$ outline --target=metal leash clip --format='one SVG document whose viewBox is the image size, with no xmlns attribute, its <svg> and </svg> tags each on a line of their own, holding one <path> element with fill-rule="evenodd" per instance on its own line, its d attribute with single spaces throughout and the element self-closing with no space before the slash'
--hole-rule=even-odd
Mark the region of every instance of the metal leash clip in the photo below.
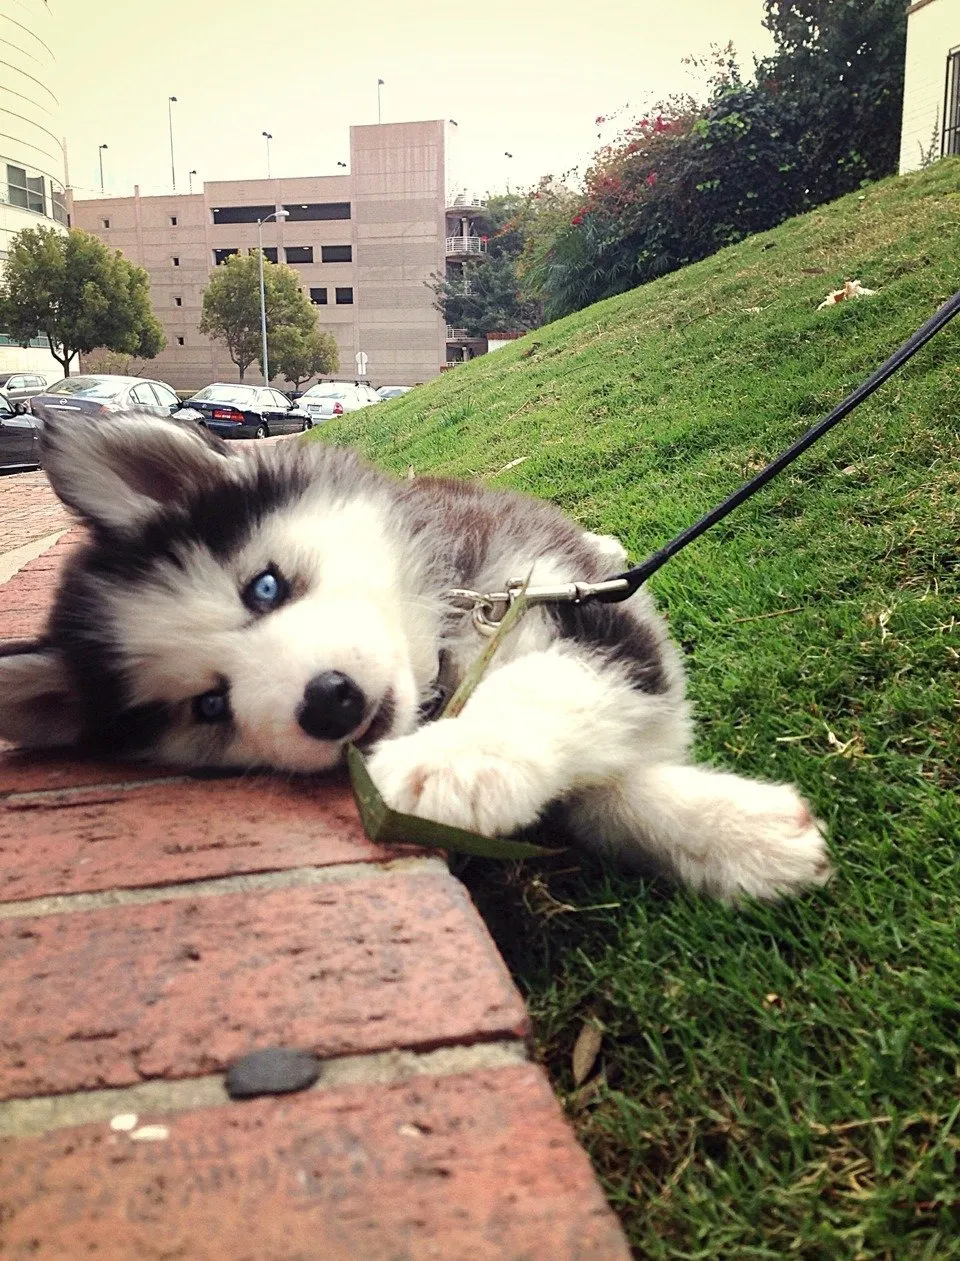
<svg viewBox="0 0 960 1261">
<path fill-rule="evenodd" d="M 480 634 L 489 637 L 495 634 L 508 609 L 523 595 L 528 605 L 561 604 L 581 605 L 604 594 L 623 591 L 631 585 L 625 578 L 615 578 L 596 583 L 576 582 L 551 586 L 526 586 L 524 580 L 510 580 L 502 592 L 482 593 L 467 589 L 454 589 L 448 592 L 449 599 L 471 613 L 474 627 Z"/>
</svg>

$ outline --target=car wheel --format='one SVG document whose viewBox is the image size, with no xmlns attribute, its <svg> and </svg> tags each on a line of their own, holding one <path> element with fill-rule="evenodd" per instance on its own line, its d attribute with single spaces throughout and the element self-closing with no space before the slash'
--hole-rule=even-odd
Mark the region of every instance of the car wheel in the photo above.
<svg viewBox="0 0 960 1261">
<path fill-rule="evenodd" d="M 265 425 L 262 424 L 257 427 L 254 437 L 257 439 L 265 439 L 268 435 L 268 431 Z"/>
<path fill-rule="evenodd" d="M 308 419 L 303 422 L 302 428 L 302 432 L 306 432 L 312 429 L 313 425 L 313 420 Z"/>
</svg>

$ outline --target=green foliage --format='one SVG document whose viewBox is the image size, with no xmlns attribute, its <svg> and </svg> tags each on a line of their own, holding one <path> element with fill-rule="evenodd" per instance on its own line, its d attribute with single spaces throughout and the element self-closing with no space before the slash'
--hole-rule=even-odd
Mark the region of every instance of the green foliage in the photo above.
<svg viewBox="0 0 960 1261">
<path fill-rule="evenodd" d="M 46 336 L 51 352 L 69 376 L 70 365 L 76 355 L 102 348 L 123 355 L 145 359 L 154 358 L 166 345 L 162 329 L 150 306 L 148 273 L 125 260 L 119 251 L 111 253 L 96 237 L 75 228 L 65 235 L 50 228 L 24 229 L 13 237 L 0 290 L 0 323 L 11 337 L 23 345 L 39 335 Z"/>
<path fill-rule="evenodd" d="M 672 99 L 627 129 L 617 142 L 601 151 L 587 175 L 579 210 L 557 225 L 553 236 L 522 269 L 525 293 L 541 298 L 547 318 L 554 318 L 703 258 L 725 246 L 892 172 L 896 168 L 902 101 L 906 12 L 901 0 L 766 0 L 766 24 L 776 37 L 776 53 L 758 65 L 754 80 L 741 81 L 730 47 L 715 54 L 717 69 L 707 104 Z"/>
<path fill-rule="evenodd" d="M 247 255 L 232 255 L 215 271 L 203 296 L 203 308 L 199 331 L 225 344 L 242 380 L 248 366 L 256 360 L 263 371 L 258 254 L 254 249 Z M 330 335 L 318 332 L 315 309 L 300 287 L 298 275 L 291 267 L 264 259 L 264 293 L 268 340 L 268 354 L 272 376 L 279 369 L 288 380 L 295 379 L 281 367 L 280 358 L 285 357 L 288 366 L 300 370 L 299 381 L 317 372 L 335 370 L 322 367 L 302 371 L 305 364 L 328 362 L 337 347 Z"/>
<path fill-rule="evenodd" d="M 261 354 L 261 333 L 258 259 L 255 253 L 232 255 L 216 269 L 204 293 L 199 332 L 225 344 L 231 359 L 238 366 L 239 380 L 243 380 L 246 369 Z M 265 292 L 272 265 L 265 260 Z"/>
<path fill-rule="evenodd" d="M 288 324 L 279 326 L 272 332 L 268 345 L 268 352 L 271 364 L 297 391 L 302 383 L 316 376 L 336 373 L 339 368 L 339 349 L 333 333 L 315 328 L 305 330 Z"/>
<path fill-rule="evenodd" d="M 516 193 L 489 197 L 477 225 L 487 239 L 487 252 L 463 265 L 449 268 L 446 273 L 435 273 L 427 283 L 435 295 L 435 308 L 443 313 L 448 325 L 466 328 L 471 336 L 479 337 L 492 330 L 518 331 L 538 327 L 542 317 L 541 305 L 538 300 L 520 295 L 517 266 L 525 241 L 525 228 L 531 217 L 527 207 L 527 199 Z"/>
<path fill-rule="evenodd" d="M 758 67 L 758 82 L 768 81 L 784 105 L 804 121 L 797 143 L 798 163 L 804 173 L 810 205 L 821 204 L 856 188 L 860 182 L 879 178 L 896 171 L 901 131 L 907 14 L 903 0 L 765 0 L 765 25 L 776 39 L 776 52 Z"/>
<path fill-rule="evenodd" d="M 737 513 L 665 566 L 650 584 L 686 654 L 701 759 L 744 774 L 797 783 L 826 822 L 838 876 L 827 889 L 781 905 L 728 908 L 575 856 L 510 873 L 472 861 L 464 874 L 532 1007 L 537 1057 L 548 1069 L 639 1257 L 838 1259 L 959 1257 L 957 1010 L 960 801 L 958 705 L 960 481 L 957 396 L 960 319 L 840 426 Z M 317 428 L 316 440 L 350 443 L 398 473 L 460 475 L 552 499 L 589 529 L 617 534 L 637 561 L 712 506 L 840 400 L 958 287 L 960 159 L 945 159 L 926 171 L 870 186 L 668 276 L 549 325 L 393 402 Z M 579 1091 L 572 1081 L 570 1052 L 586 1017 L 603 1027 L 598 1076 Z M 878 296 L 817 311 L 826 291 L 856 276 Z M 550 845 L 564 838 L 546 827 L 537 838 Z"/>
</svg>

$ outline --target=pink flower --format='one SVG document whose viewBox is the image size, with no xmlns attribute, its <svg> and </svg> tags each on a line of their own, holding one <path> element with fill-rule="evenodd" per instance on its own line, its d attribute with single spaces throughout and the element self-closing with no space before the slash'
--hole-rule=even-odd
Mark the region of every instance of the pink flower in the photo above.
<svg viewBox="0 0 960 1261">
<path fill-rule="evenodd" d="M 654 187 L 657 182 L 657 176 L 656 172 L 650 172 L 646 177 L 645 183 L 649 187 Z"/>
</svg>

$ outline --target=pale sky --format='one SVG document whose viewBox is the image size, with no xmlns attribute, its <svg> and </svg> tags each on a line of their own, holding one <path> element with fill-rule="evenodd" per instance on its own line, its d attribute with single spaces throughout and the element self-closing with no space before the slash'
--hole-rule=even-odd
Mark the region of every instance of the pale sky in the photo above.
<svg viewBox="0 0 960 1261">
<path fill-rule="evenodd" d="M 745 69 L 772 44 L 761 24 L 763 0 L 459 0 L 339 0 L 162 0 L 50 0 L 57 19 L 63 112 L 70 180 L 81 197 L 99 193 L 98 146 L 103 142 L 106 193 L 169 193 L 171 184 L 167 100 L 172 94 L 177 191 L 187 191 L 189 169 L 196 168 L 199 180 L 257 178 L 267 175 L 264 130 L 272 132 L 271 165 L 273 176 L 337 174 L 337 160 L 348 162 L 348 127 L 377 121 L 377 79 L 381 77 L 383 122 L 455 118 L 448 149 L 448 185 L 481 193 L 528 187 L 544 174 L 586 167 L 593 152 L 615 134 L 616 124 L 598 128 L 594 118 L 619 112 L 618 121 L 641 114 L 653 99 L 697 85 L 681 59 L 732 39 Z"/>
</svg>

